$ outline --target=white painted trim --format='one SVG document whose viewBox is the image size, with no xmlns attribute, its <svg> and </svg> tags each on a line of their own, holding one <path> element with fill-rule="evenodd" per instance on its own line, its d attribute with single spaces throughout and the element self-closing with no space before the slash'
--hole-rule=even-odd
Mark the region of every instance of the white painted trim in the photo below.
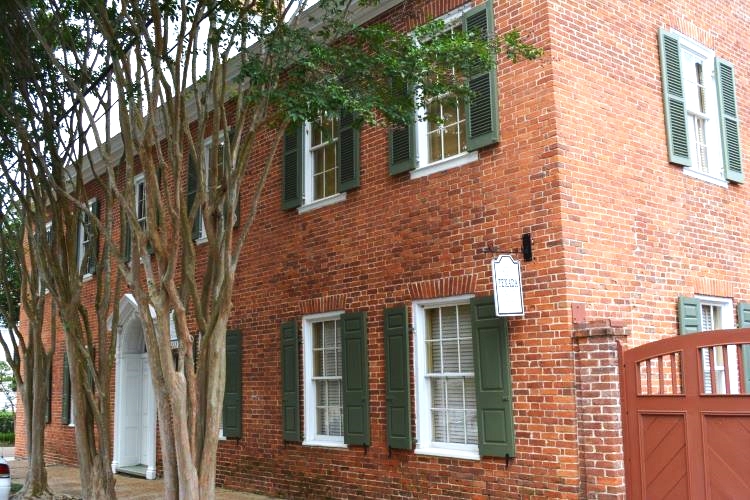
<svg viewBox="0 0 750 500">
<path fill-rule="evenodd" d="M 415 179 L 428 176 L 440 172 L 459 167 L 478 160 L 479 156 L 477 151 L 470 152 L 467 152 L 430 164 L 424 167 L 418 167 L 410 171 L 410 178 Z"/>
<path fill-rule="evenodd" d="M 116 473 L 121 462 L 121 454 L 123 440 L 129 438 L 122 433 L 124 407 L 121 400 L 125 390 L 125 378 L 123 374 L 123 361 L 124 357 L 123 350 L 124 335 L 118 333 L 117 338 L 115 365 L 115 404 L 114 425 L 112 471 Z M 145 434 L 146 453 L 146 479 L 156 479 L 156 403 L 149 370 L 149 376 L 147 380 L 143 380 L 145 396 L 148 402 L 146 418 L 146 428 L 142 430 Z M 119 302 L 121 318 L 118 328 L 123 331 L 131 321 L 141 321 L 137 311 L 137 305 L 131 294 L 125 294 Z M 111 327 L 111 316 L 107 324 Z M 148 364 L 148 354 L 144 355 Z M 156 312 L 151 309 L 152 315 Z"/>
<path fill-rule="evenodd" d="M 430 419 L 430 392 L 429 383 L 426 374 L 426 362 L 427 356 L 425 343 L 426 323 L 425 308 L 452 306 L 468 304 L 474 296 L 472 293 L 463 295 L 436 299 L 414 301 L 412 305 L 414 358 L 415 406 L 416 439 L 415 454 L 431 455 L 475 460 L 479 460 L 479 450 L 477 445 L 443 444 L 437 445 L 433 444 L 431 435 L 432 427 Z"/>
<path fill-rule="evenodd" d="M 346 192 L 342 192 L 325 198 L 320 199 L 310 203 L 301 205 L 298 209 L 298 213 L 302 214 L 313 210 L 338 203 L 343 202 L 346 198 Z"/>
<path fill-rule="evenodd" d="M 317 446 L 346 448 L 347 446 L 344 442 L 344 436 L 317 436 L 316 399 L 316 394 L 313 379 L 313 356 L 312 327 L 313 323 L 324 321 L 339 320 L 345 311 L 332 311 L 334 312 L 319 313 L 303 316 L 302 321 L 304 393 L 304 439 L 302 444 L 308 446 Z"/>
</svg>

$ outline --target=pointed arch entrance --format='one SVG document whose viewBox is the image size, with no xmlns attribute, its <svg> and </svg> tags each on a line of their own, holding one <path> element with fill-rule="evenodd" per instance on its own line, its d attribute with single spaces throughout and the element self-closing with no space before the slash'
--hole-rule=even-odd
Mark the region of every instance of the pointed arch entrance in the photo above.
<svg viewBox="0 0 750 500">
<path fill-rule="evenodd" d="M 156 406 L 142 326 L 136 301 L 131 294 L 125 294 L 119 304 L 119 324 L 111 326 L 118 329 L 116 353 L 115 395 L 113 472 L 125 472 L 143 476 L 147 479 L 156 479 Z"/>
</svg>

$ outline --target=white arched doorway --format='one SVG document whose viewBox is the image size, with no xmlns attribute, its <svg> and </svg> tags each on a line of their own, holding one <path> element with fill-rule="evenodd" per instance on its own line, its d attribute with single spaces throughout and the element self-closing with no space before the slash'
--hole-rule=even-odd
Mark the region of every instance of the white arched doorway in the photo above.
<svg viewBox="0 0 750 500">
<path fill-rule="evenodd" d="M 113 472 L 123 472 L 143 476 L 147 479 L 154 479 L 156 475 L 156 408 L 142 326 L 135 301 L 131 294 L 126 294 L 120 301 L 120 317 L 118 330 L 116 357 L 114 434 L 114 449 L 112 465 Z"/>
</svg>

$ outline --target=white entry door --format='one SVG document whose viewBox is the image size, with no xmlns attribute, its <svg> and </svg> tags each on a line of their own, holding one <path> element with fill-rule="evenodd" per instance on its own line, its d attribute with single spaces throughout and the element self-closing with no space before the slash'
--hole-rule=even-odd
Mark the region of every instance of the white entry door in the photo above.
<svg viewBox="0 0 750 500">
<path fill-rule="evenodd" d="M 124 376 L 123 395 L 121 409 L 122 423 L 121 428 L 123 433 L 121 437 L 120 466 L 136 465 L 147 462 L 142 458 L 145 451 L 144 440 L 145 436 L 144 427 L 144 411 L 149 410 L 144 403 L 144 364 L 148 365 L 140 354 L 124 356 L 122 366 Z"/>
<path fill-rule="evenodd" d="M 150 369 L 146 353 L 141 356 L 142 375 L 141 382 L 142 393 L 141 398 L 141 410 L 140 423 L 141 435 L 140 439 L 141 443 L 140 457 L 139 464 L 150 464 L 149 456 L 151 435 L 148 431 L 150 429 L 149 420 L 149 415 L 152 409 L 150 405 L 153 405 L 152 386 L 150 376 Z"/>
</svg>

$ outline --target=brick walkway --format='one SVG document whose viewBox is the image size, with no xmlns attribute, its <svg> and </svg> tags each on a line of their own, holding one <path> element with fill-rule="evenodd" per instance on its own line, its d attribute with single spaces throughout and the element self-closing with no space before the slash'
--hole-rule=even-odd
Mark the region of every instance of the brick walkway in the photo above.
<svg viewBox="0 0 750 500">
<path fill-rule="evenodd" d="M 154 500 L 163 498 L 163 483 L 162 479 L 148 480 L 117 474 L 116 479 L 116 491 L 118 499 Z M 77 468 L 63 465 L 48 465 L 48 482 L 55 495 L 66 496 L 80 498 L 81 491 L 80 486 L 79 472 Z M 258 500 L 271 498 L 264 496 L 218 488 L 216 492 L 216 500 L 244 500 L 253 499 Z M 28 465 L 26 460 L 20 459 L 6 458 L 9 464 L 13 483 L 23 483 Z M 7 449 L 0 449 L 0 453 L 7 457 L 12 453 L 5 452 Z"/>
</svg>

